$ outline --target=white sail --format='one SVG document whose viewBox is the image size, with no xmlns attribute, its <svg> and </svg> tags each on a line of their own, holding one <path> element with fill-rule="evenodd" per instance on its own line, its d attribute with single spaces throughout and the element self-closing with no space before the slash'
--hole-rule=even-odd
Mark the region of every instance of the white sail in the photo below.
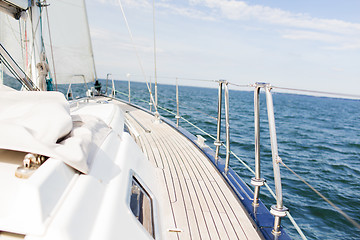
<svg viewBox="0 0 360 240">
<path fill-rule="evenodd" d="M 18 64 L 21 68 L 25 69 L 25 54 L 24 49 L 25 47 L 23 39 L 23 34 L 20 30 L 20 25 L 24 26 L 24 21 L 15 19 L 9 15 L 2 12 L 0 12 L 0 42 Z"/>
<path fill-rule="evenodd" d="M 51 51 L 53 52 L 55 68 L 56 80 L 58 84 L 75 83 L 80 83 L 94 81 L 95 75 L 95 69 L 89 29 L 88 24 L 85 4 L 84 0 L 48 0 L 47 3 L 51 5 L 47 7 L 48 14 L 46 14 L 46 9 L 44 9 L 42 14 L 43 24 L 43 34 L 47 56 L 51 67 L 54 70 Z M 51 39 L 49 37 L 47 21 L 49 20 Z M 50 39 L 52 43 L 52 50 L 51 50 Z"/>
<path fill-rule="evenodd" d="M 38 8 L 36 8 L 31 10 L 31 12 L 27 11 L 23 11 L 20 18 L 18 20 L 8 13 L 0 12 L 0 41 L 2 45 L 17 64 L 31 79 L 38 87 L 38 72 L 36 69 L 36 65 L 40 59 L 40 54 L 42 50 L 41 38 L 39 25 L 40 21 L 40 13 Z"/>
</svg>

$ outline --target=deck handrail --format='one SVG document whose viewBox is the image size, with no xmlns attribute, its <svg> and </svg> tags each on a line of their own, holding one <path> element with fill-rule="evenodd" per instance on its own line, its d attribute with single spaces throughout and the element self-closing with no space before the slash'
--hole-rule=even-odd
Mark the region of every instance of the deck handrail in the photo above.
<svg viewBox="0 0 360 240">
<path fill-rule="evenodd" d="M 355 98 L 360 98 L 360 95 L 347 95 L 339 93 L 333 93 L 318 91 L 312 91 L 297 89 L 283 88 L 275 86 L 271 86 L 263 83 L 250 84 L 246 85 L 241 85 L 228 82 L 228 84 L 238 87 L 255 88 L 255 92 L 256 92 L 261 90 L 259 89 L 264 87 L 265 91 L 266 99 L 271 99 L 272 112 L 270 115 L 270 117 L 274 119 L 268 122 L 273 121 L 269 126 L 273 125 L 273 130 L 270 130 L 271 133 L 275 128 L 275 119 L 271 117 L 273 114 L 272 97 L 270 93 L 271 89 L 280 89 L 315 93 L 323 95 L 327 95 L 344 96 Z M 276 164 L 275 168 L 278 168 L 280 163 L 281 164 L 294 174 L 307 185 L 317 194 L 321 197 L 333 207 L 350 222 L 355 226 L 360 229 L 360 225 L 329 200 L 324 197 L 315 189 L 308 183 L 304 181 L 301 177 L 296 174 L 287 166 L 285 164 L 278 155 L 276 151 L 272 151 L 273 159 L 273 165 Z M 256 176 L 252 180 L 252 184 L 254 181 L 254 179 L 261 180 L 261 175 L 256 173 L 256 172 L 260 173 L 260 169 L 256 170 L 259 167 L 255 166 L 255 172 L 245 162 L 232 151 L 230 149 L 229 153 L 233 156 L 253 174 Z M 289 219 L 295 228 L 302 239 L 307 239 L 302 231 L 295 221 L 291 214 L 282 207 L 281 216 L 282 217 L 286 215 Z M 277 196 L 272 190 L 268 184 L 264 181 L 263 185 L 264 185 L 271 195 L 277 200 L 277 204 L 271 210 L 272 213 L 278 213 L 278 203 L 282 203 L 282 199 L 279 201 Z M 212 139 L 216 142 L 217 138 L 208 133 L 186 119 L 182 117 L 178 118 L 181 119 L 207 136 Z M 256 115 L 255 117 L 257 111 L 255 106 L 257 106 L 258 102 L 256 103 L 257 94 L 255 93 L 254 96 L 254 105 L 255 127 L 256 125 Z M 159 106 L 159 108 L 175 116 L 178 115 L 177 114 L 166 108 Z M 274 225 L 274 232 L 276 233 L 275 227 L 280 225 L 280 215 L 279 218 Z M 255 200 L 259 193 L 256 193 L 257 186 L 255 186 L 254 199 Z M 220 146 L 227 148 L 225 144 L 221 142 Z M 141 101 L 148 103 L 148 102 L 139 98 L 135 98 Z M 277 133 L 274 133 L 272 138 L 275 139 Z M 258 160 L 255 159 L 255 165 L 256 165 L 257 160 L 259 164 L 260 159 Z M 256 202 L 254 200 L 253 205 L 256 206 Z M 127 96 L 126 92 L 121 94 Z M 212 79 L 211 82 L 217 82 Z M 177 108 L 179 104 L 177 100 Z M 258 192 L 260 188 L 258 185 Z M 255 137 L 257 134 L 255 131 Z M 210 80 L 204 80 L 206 81 L 210 81 Z M 255 157 L 257 154 L 255 152 Z M 256 152 L 259 150 L 255 150 Z M 269 113 L 268 114 L 269 119 Z"/>
<path fill-rule="evenodd" d="M 289 211 L 284 211 L 284 214 L 287 216 L 294 227 L 303 240 L 304 240 L 308 239 L 306 237 L 292 216 Z M 193 127 L 197 129 L 204 134 L 210 138 L 216 141 L 218 139 L 217 138 L 210 134 L 183 117 L 180 117 L 180 118 Z M 256 172 L 250 168 L 250 166 L 245 163 L 241 158 L 237 156 L 234 152 L 229 149 L 228 153 L 235 157 L 239 162 L 245 166 L 252 174 L 256 174 Z M 264 184 L 267 190 L 268 190 L 275 200 L 278 199 L 276 195 L 268 184 L 264 181 Z M 274 222 L 274 227 L 273 231 L 275 232 L 275 237 L 279 236 L 276 232 L 278 232 L 278 227 L 275 231 L 275 226 L 280 226 L 280 217 L 278 217 L 278 219 Z M 175 113 L 168 109 L 159 105 L 158 104 L 158 108 L 171 114 L 175 116 L 178 114 L 176 113 Z M 149 102 L 143 99 L 134 97 L 133 98 L 145 103 L 149 103 Z M 127 96 L 129 95 L 125 93 L 117 90 L 116 91 L 116 92 L 122 95 Z M 226 144 L 222 143 L 221 141 L 220 146 L 227 148 Z M 225 82 L 224 80 L 223 83 Z M 220 90 L 219 93 L 220 95 Z M 275 211 L 277 210 L 276 208 Z M 276 215 L 275 218 L 276 219 Z"/>
<path fill-rule="evenodd" d="M 255 88 L 254 95 L 255 137 L 255 178 L 252 178 L 252 183 L 255 187 L 254 198 L 253 202 L 254 212 L 256 211 L 258 198 L 259 194 L 260 188 L 263 184 L 265 180 L 260 177 L 260 129 L 259 98 L 259 93 L 261 88 L 265 89 L 268 117 L 270 138 L 271 144 L 272 157 L 276 198 L 276 205 L 272 205 L 270 212 L 275 217 L 274 221 L 274 225 L 272 233 L 275 236 L 279 236 L 281 233 L 280 228 L 281 218 L 286 216 L 286 212 L 289 210 L 283 205 L 283 197 L 281 180 L 280 167 L 281 158 L 279 157 L 278 150 L 276 132 L 274 110 L 272 97 L 271 92 L 271 85 L 267 83 L 255 83 L 254 86 Z"/>
</svg>

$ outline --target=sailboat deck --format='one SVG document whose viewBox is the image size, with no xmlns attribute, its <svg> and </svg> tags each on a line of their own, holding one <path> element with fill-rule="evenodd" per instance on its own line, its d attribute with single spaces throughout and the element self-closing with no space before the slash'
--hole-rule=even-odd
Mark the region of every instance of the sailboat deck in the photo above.
<svg viewBox="0 0 360 240">
<path fill-rule="evenodd" d="M 252 222 L 234 194 L 228 187 L 225 181 L 205 155 L 188 139 L 172 127 L 165 123 L 155 123 L 154 116 L 142 110 L 133 107 L 127 104 L 119 102 L 125 113 L 125 117 L 130 124 L 138 133 L 136 140 L 138 144 L 147 157 L 158 169 L 159 189 L 165 189 L 158 208 L 165 209 L 166 222 L 170 228 L 161 230 L 166 232 L 166 239 L 261 239 Z"/>
</svg>

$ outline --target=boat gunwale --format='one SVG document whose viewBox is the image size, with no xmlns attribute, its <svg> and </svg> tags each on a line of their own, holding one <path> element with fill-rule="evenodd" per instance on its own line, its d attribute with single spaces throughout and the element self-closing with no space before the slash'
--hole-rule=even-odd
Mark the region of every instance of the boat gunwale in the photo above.
<svg viewBox="0 0 360 240">
<path fill-rule="evenodd" d="M 238 175 L 230 166 L 227 174 L 232 177 L 227 177 L 224 172 L 225 166 L 225 160 L 220 157 L 218 159 L 218 164 L 216 164 L 215 157 L 215 153 L 213 149 L 206 145 L 206 147 L 202 148 L 197 144 L 197 138 L 191 133 L 187 130 L 180 126 L 178 128 L 176 124 L 169 119 L 160 115 L 160 120 L 161 120 L 168 125 L 184 136 L 198 148 L 210 161 L 215 169 L 216 169 L 237 199 L 245 209 L 247 214 L 250 216 L 250 220 L 259 228 L 257 230 L 261 233 L 266 240 L 274 239 L 272 232 L 274 221 L 274 216 L 270 212 L 270 211 L 259 198 L 259 205 L 255 215 L 253 211 L 254 209 L 252 204 L 253 198 L 254 193 L 249 187 Z M 143 107 L 118 98 L 104 95 L 99 95 L 113 100 L 118 101 L 143 111 L 155 117 L 154 113 Z M 281 240 L 286 240 L 291 239 L 282 226 L 280 226 L 281 235 L 276 239 Z M 243 192 L 244 196 L 240 194 Z"/>
</svg>

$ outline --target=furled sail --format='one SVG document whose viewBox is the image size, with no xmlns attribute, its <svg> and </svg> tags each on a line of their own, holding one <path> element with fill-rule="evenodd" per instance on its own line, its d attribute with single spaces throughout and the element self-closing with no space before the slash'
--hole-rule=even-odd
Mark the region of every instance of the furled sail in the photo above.
<svg viewBox="0 0 360 240">
<path fill-rule="evenodd" d="M 43 28 L 43 35 L 47 56 L 49 60 L 50 67 L 53 68 L 52 56 L 53 54 L 56 73 L 56 79 L 58 84 L 76 83 L 80 83 L 93 81 L 96 76 L 90 34 L 87 18 L 86 8 L 84 0 L 47 0 L 46 3 L 50 5 L 42 10 Z M 50 27 L 50 34 L 49 36 L 48 22 Z M 47 9 L 48 14 L 45 13 Z M 52 42 L 52 49 L 50 44 Z"/>
</svg>

